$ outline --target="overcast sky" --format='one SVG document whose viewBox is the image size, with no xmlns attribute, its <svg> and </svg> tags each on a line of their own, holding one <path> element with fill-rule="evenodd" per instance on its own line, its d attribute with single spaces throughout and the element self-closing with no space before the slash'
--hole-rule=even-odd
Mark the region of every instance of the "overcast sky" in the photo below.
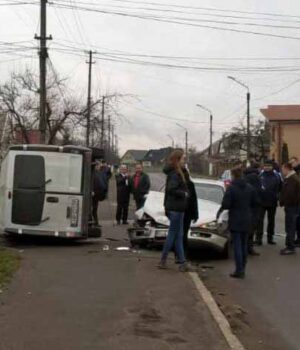
<svg viewBox="0 0 300 350">
<path fill-rule="evenodd" d="M 290 85 L 299 77 L 300 65 L 300 0 L 201 0 L 141 0 L 137 3 L 119 0 L 77 0 L 71 1 L 63 0 L 62 4 L 82 6 L 104 11 L 146 16 L 153 15 L 168 21 L 177 21 L 180 16 L 194 21 L 189 23 L 299 38 L 299 40 L 265 36 L 150 20 L 114 14 L 65 9 L 52 5 L 48 5 L 48 34 L 52 34 L 54 40 L 49 44 L 51 60 L 60 75 L 70 77 L 70 87 L 85 97 L 87 85 L 87 67 L 83 51 L 92 49 L 98 52 L 97 57 L 115 59 L 114 54 L 121 52 L 154 56 L 190 57 L 195 59 L 171 59 L 159 60 L 152 57 L 127 57 L 149 62 L 169 63 L 173 65 L 198 66 L 206 70 L 186 69 L 141 65 L 97 59 L 93 69 L 93 96 L 115 92 L 136 95 L 138 99 L 127 99 L 119 103 L 118 109 L 126 118 L 115 118 L 120 144 L 121 153 L 130 148 L 141 149 L 158 148 L 170 145 L 171 141 L 167 134 L 171 135 L 179 145 L 184 143 L 184 131 L 176 124 L 176 120 L 189 131 L 190 144 L 201 150 L 209 144 L 209 114 L 196 107 L 197 103 L 207 106 L 214 113 L 214 140 L 220 137 L 222 133 L 244 120 L 246 109 L 246 90 L 226 77 L 231 75 L 240 79 L 250 87 L 252 99 L 251 108 L 251 117 L 256 120 L 261 117 L 259 109 L 269 104 L 298 104 L 299 84 Z M 33 37 L 39 30 L 39 7 L 35 5 L 10 6 L 0 6 L 0 42 L 13 42 L 28 41 L 25 45 L 37 45 Z M 26 67 L 38 70 L 37 52 L 33 50 L 24 51 L 28 58 L 16 56 L 16 52 L 4 54 L 0 45 L 0 81 L 4 82 L 12 71 L 21 71 Z M 278 67 L 288 67 L 289 71 L 255 72 L 242 72 L 235 69 L 247 67 Z M 66 45 L 78 48 L 75 55 L 70 52 L 58 52 L 55 48 L 67 49 Z M 286 15 L 286 17 L 253 14 L 244 12 L 269 13 Z M 256 25 L 225 24 L 220 21 L 251 23 Z M 0 0 L 0 4 L 21 1 L 26 0 Z M 277 60 L 257 60 L 257 58 L 273 58 Z M 212 9 L 191 9 L 199 6 Z M 219 68 L 229 68 L 234 71 L 224 71 Z M 242 12 L 224 12 L 223 9 Z M 208 67 L 218 69 L 208 72 Z M 293 58 L 288 61 L 277 58 Z M 237 58 L 250 59 L 256 60 L 236 60 Z M 164 3 L 171 6 L 157 6 Z M 52 0 L 59 4 L 62 0 Z M 156 9 L 151 12 L 145 8 Z"/>
</svg>

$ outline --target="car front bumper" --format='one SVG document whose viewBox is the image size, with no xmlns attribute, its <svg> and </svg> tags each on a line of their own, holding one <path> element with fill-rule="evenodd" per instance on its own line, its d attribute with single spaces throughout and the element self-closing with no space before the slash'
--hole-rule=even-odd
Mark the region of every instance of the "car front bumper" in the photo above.
<svg viewBox="0 0 300 350">
<path fill-rule="evenodd" d="M 206 247 L 210 247 L 216 250 L 221 251 L 224 249 L 228 241 L 229 236 L 225 233 L 218 233 L 217 231 L 201 229 L 191 229 L 188 234 L 188 246 L 193 249 Z M 139 227 L 135 226 L 128 229 L 129 239 L 132 244 L 151 245 L 163 245 L 166 239 L 168 232 L 168 228 L 144 227 Z"/>
</svg>

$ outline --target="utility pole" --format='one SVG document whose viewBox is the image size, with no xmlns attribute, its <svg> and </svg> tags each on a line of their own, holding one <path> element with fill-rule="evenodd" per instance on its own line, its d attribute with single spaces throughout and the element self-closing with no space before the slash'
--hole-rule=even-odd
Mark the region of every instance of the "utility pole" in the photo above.
<svg viewBox="0 0 300 350">
<path fill-rule="evenodd" d="M 112 146 L 112 151 L 115 152 L 115 141 L 114 143 L 115 139 L 115 134 L 114 125 L 112 125 L 112 137 L 111 144 L 112 142 L 111 148 Z"/>
<path fill-rule="evenodd" d="M 189 162 L 188 146 L 188 132 L 187 128 L 183 127 L 181 124 L 177 123 L 175 124 L 185 130 L 185 147 L 186 161 L 188 165 Z"/>
<path fill-rule="evenodd" d="M 212 144 L 213 140 L 212 142 L 213 136 L 213 117 L 211 113 L 210 116 L 210 144 L 209 151 L 209 155 L 212 156 Z"/>
<path fill-rule="evenodd" d="M 108 119 L 108 149 L 111 150 L 111 117 L 109 114 Z"/>
<path fill-rule="evenodd" d="M 234 81 L 238 84 L 242 86 L 247 89 L 247 96 L 246 94 L 247 100 L 247 133 L 246 138 L 247 156 L 247 160 L 248 166 L 250 162 L 251 148 L 251 141 L 250 122 L 250 90 L 248 85 L 247 87 L 247 85 L 236 78 L 231 76 L 228 76 L 228 78 Z"/>
<path fill-rule="evenodd" d="M 40 107 L 39 105 L 40 113 L 39 123 L 40 139 L 40 143 L 45 145 L 46 141 L 46 123 L 47 125 L 46 116 L 46 104 L 47 98 L 46 75 L 47 73 L 46 66 L 48 55 L 47 44 L 47 40 L 52 40 L 52 36 L 47 37 L 46 26 L 47 12 L 46 14 L 47 4 L 47 0 L 41 0 L 40 5 L 40 36 L 35 35 L 35 39 L 40 41 L 39 59 L 40 81 L 39 94 L 40 92 Z"/>
<path fill-rule="evenodd" d="M 251 145 L 251 141 L 250 124 L 250 92 L 248 89 L 247 94 L 247 158 L 248 162 L 250 161 Z"/>
<path fill-rule="evenodd" d="M 86 147 L 88 147 L 90 146 L 90 142 L 91 124 L 91 94 L 92 74 L 92 64 L 96 63 L 92 61 L 92 57 L 93 53 L 90 49 L 89 54 L 89 58 L 88 62 L 85 62 L 89 65 L 88 72 L 88 87 L 87 106 L 87 118 L 86 137 Z"/>
<path fill-rule="evenodd" d="M 105 115 L 105 96 L 103 96 L 102 99 L 102 105 L 101 122 L 101 147 L 103 150 L 104 146 L 104 131 Z"/>
</svg>

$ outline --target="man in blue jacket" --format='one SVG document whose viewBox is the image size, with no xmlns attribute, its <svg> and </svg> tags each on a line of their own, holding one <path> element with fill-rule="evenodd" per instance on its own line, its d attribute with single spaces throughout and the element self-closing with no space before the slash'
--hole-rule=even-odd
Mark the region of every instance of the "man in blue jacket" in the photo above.
<svg viewBox="0 0 300 350">
<path fill-rule="evenodd" d="M 249 230 L 252 226 L 252 216 L 253 210 L 258 204 L 257 194 L 254 188 L 242 178 L 243 173 L 241 168 L 234 168 L 231 172 L 233 180 L 231 185 L 230 185 L 225 193 L 222 204 L 217 216 L 218 217 L 223 210 L 229 210 L 229 220 L 228 225 L 231 233 L 233 245 L 235 262 L 235 272 L 229 275 L 234 278 L 245 278 L 245 270 L 247 261 L 248 245 L 248 236 Z"/>
<path fill-rule="evenodd" d="M 261 246 L 263 243 L 264 226 L 264 222 L 265 214 L 267 213 L 268 222 L 267 229 L 267 243 L 273 245 L 277 243 L 274 241 L 275 221 L 276 211 L 278 206 L 279 194 L 281 189 L 282 183 L 281 175 L 275 170 L 274 170 L 272 161 L 266 161 L 264 165 L 263 170 L 260 175 L 261 185 L 261 208 L 258 223 L 258 227 L 255 244 Z"/>
</svg>

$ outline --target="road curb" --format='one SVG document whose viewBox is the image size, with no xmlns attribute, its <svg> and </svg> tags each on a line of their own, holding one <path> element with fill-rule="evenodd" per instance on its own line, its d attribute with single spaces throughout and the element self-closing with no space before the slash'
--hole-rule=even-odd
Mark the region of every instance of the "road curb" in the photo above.
<svg viewBox="0 0 300 350">
<path fill-rule="evenodd" d="M 212 316 L 218 325 L 231 350 L 246 350 L 245 348 L 239 340 L 233 333 L 228 321 L 218 306 L 212 295 L 203 283 L 196 272 L 190 272 L 189 274 L 195 285 L 202 299 L 207 306 Z"/>
</svg>

